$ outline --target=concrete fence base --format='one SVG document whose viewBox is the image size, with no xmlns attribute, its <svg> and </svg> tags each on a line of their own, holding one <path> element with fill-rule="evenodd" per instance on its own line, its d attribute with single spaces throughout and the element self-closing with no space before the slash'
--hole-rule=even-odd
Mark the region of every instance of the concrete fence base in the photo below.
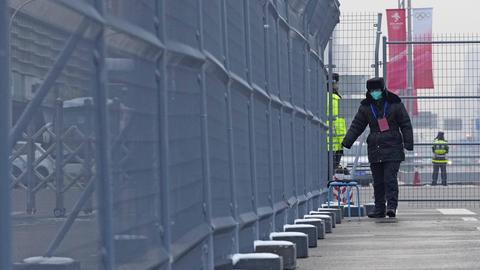
<svg viewBox="0 0 480 270">
<path fill-rule="evenodd" d="M 304 219 L 320 219 L 324 221 L 325 225 L 325 232 L 328 233 L 332 233 L 333 231 L 333 225 L 332 218 L 328 215 L 304 215 Z"/>
<path fill-rule="evenodd" d="M 318 211 L 324 211 L 331 212 L 335 213 L 335 218 L 336 224 L 341 224 L 341 222 L 343 218 L 343 212 L 338 208 L 328 208 L 324 207 L 326 208 L 318 208 Z"/>
<path fill-rule="evenodd" d="M 288 270 L 296 268 L 296 245 L 289 241 L 279 241 L 275 240 L 265 241 L 258 240 L 254 242 L 254 249 L 256 253 L 271 253 L 276 254 L 282 257 L 283 265 L 283 269 L 288 269 Z"/>
<path fill-rule="evenodd" d="M 234 269 L 262 270 L 283 270 L 283 262 L 282 257 L 276 254 L 270 253 L 247 253 L 245 254 L 234 254 L 232 257 L 232 264 Z"/>
<path fill-rule="evenodd" d="M 14 264 L 13 267 L 14 270 L 80 270 L 81 266 L 79 262 L 74 260 L 70 258 L 62 257 L 32 257 L 23 260 L 23 262 Z"/>
<path fill-rule="evenodd" d="M 297 219 L 293 222 L 296 224 L 305 224 L 312 225 L 316 226 L 317 230 L 317 238 L 320 239 L 325 239 L 325 225 L 323 220 L 319 219 Z"/>
<path fill-rule="evenodd" d="M 308 257 L 309 238 L 307 234 L 300 232 L 274 232 L 270 234 L 270 239 L 272 240 L 283 241 L 288 241 L 294 243 L 296 248 L 296 257 L 299 258 L 304 258 Z M 317 230 L 316 229 L 315 226 L 313 229 Z M 284 265 L 285 263 L 285 257 L 284 259 Z"/>
<path fill-rule="evenodd" d="M 308 247 L 313 248 L 313 247 L 317 247 L 317 240 L 318 238 L 317 227 L 313 225 L 303 224 L 287 224 L 289 225 L 284 225 L 284 231 L 287 232 L 296 232 L 305 233 L 308 237 Z M 297 256 L 299 252 L 299 249 L 297 246 Z"/>
<path fill-rule="evenodd" d="M 336 213 L 327 211 L 310 211 L 309 214 L 312 215 L 327 215 L 331 217 L 332 223 L 332 228 L 335 228 L 336 226 Z"/>
</svg>

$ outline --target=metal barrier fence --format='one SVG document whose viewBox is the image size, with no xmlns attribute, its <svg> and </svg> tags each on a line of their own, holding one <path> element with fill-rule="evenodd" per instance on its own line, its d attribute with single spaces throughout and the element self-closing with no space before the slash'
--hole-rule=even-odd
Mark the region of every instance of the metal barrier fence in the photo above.
<svg viewBox="0 0 480 270">
<path fill-rule="evenodd" d="M 0 1 L 0 53 L 0 66 L 2 99 L 0 119 L 2 149 L 0 159 L 2 179 L 8 179 L 8 157 L 13 165 L 13 182 L 1 181 L 0 228 L 0 269 L 10 269 L 12 263 L 34 256 L 57 256 L 74 258 L 86 269 L 210 269 L 228 264 L 230 254 L 252 251 L 254 239 L 266 239 L 271 231 L 281 230 L 284 224 L 318 206 L 324 199 L 327 169 L 325 101 L 326 69 L 323 53 L 339 17 L 338 2 L 334 0 L 310 1 L 229 1 L 223 0 L 65 1 L 15 0 L 7 9 L 6 1 Z M 13 186 L 10 200 L 7 185 Z"/>
<path fill-rule="evenodd" d="M 434 36 L 431 41 L 409 42 L 402 43 L 396 42 L 384 42 L 385 46 L 392 46 L 402 44 L 409 46 L 432 45 L 432 60 L 434 89 L 416 89 L 416 96 L 405 90 L 400 93 L 410 113 L 414 127 L 415 149 L 412 153 L 407 153 L 407 159 L 402 166 L 399 177 L 402 187 L 400 191 L 400 199 L 414 206 L 434 206 L 439 207 L 461 206 L 480 207 L 480 171 L 477 166 L 480 162 L 480 120 L 479 116 L 480 108 L 479 102 L 480 68 L 479 63 L 480 39 L 478 35 L 466 34 L 445 34 Z M 440 172 L 435 180 L 432 148 L 434 139 L 439 131 L 444 132 L 449 148 L 447 155 L 448 162 L 446 166 L 446 181 L 443 180 Z M 424 61 L 423 58 L 416 61 Z"/>
<path fill-rule="evenodd" d="M 333 49 L 335 70 L 340 76 L 339 87 L 339 91 L 342 98 L 339 102 L 339 116 L 344 118 L 346 123 L 346 127 L 349 127 L 357 111 L 361 100 L 365 98 L 365 83 L 367 79 L 379 74 L 381 69 L 380 54 L 382 13 L 343 13 L 340 18 L 340 22 L 335 29 L 333 35 L 334 44 Z M 351 149 L 344 149 L 344 154 L 341 160 L 341 165 L 348 168 L 353 178 L 359 182 L 363 187 L 362 203 L 367 203 L 372 201 L 373 191 L 371 187 L 368 187 L 373 180 L 370 170 L 368 161 L 365 141 L 369 131 L 367 126 L 367 129 L 354 145 Z"/>
</svg>

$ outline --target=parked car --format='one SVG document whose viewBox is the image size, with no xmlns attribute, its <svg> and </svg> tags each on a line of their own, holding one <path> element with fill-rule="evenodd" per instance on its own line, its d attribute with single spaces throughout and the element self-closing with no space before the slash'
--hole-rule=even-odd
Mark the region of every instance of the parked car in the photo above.
<svg viewBox="0 0 480 270">
<path fill-rule="evenodd" d="M 352 178 L 358 182 L 363 186 L 367 186 L 373 182 L 373 177 L 370 168 L 370 164 L 368 160 L 367 147 L 366 143 L 363 143 L 360 147 L 360 142 L 356 141 L 350 149 L 344 149 L 344 155 L 341 160 L 341 166 L 347 168 L 350 172 L 352 174 Z M 357 155 L 358 153 L 358 159 L 357 164 L 354 171 L 353 169 Z"/>
</svg>

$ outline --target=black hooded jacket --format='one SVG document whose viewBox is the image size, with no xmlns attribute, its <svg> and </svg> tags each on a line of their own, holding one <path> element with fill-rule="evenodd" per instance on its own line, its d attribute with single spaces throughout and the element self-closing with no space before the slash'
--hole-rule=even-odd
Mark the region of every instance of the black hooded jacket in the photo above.
<svg viewBox="0 0 480 270">
<path fill-rule="evenodd" d="M 398 96 L 391 92 L 384 90 L 382 99 L 378 101 L 373 100 L 367 92 L 366 99 L 362 100 L 358 111 L 342 143 L 343 147 L 350 148 L 356 140 L 363 132 L 368 124 L 370 128 L 370 133 L 367 139 L 368 149 L 368 157 L 370 163 L 376 163 L 388 161 L 405 161 L 405 155 L 403 149 L 409 150 L 413 150 L 413 131 L 410 119 L 405 107 Z M 380 132 L 379 125 L 372 112 L 370 105 L 372 105 L 379 119 L 384 115 L 383 109 L 385 100 L 387 103 L 386 117 L 389 125 L 389 131 Z"/>
</svg>

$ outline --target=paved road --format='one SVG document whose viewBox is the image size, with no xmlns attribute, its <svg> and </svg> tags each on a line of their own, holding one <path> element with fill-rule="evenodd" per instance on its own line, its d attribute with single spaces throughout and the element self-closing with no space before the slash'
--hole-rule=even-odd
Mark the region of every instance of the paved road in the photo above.
<svg viewBox="0 0 480 270">
<path fill-rule="evenodd" d="M 355 220 L 338 225 L 333 234 L 329 234 L 325 240 L 319 240 L 319 247 L 315 249 L 310 249 L 310 257 L 298 261 L 298 270 L 338 269 L 373 270 L 371 269 L 400 270 L 413 269 L 417 270 L 430 269 L 434 270 L 445 269 L 451 270 L 460 269 L 480 269 L 480 208 L 470 209 L 474 214 L 445 215 L 436 209 L 414 209 L 400 208 L 397 223 L 377 222 L 371 219 L 363 218 L 359 221 Z"/>
</svg>

